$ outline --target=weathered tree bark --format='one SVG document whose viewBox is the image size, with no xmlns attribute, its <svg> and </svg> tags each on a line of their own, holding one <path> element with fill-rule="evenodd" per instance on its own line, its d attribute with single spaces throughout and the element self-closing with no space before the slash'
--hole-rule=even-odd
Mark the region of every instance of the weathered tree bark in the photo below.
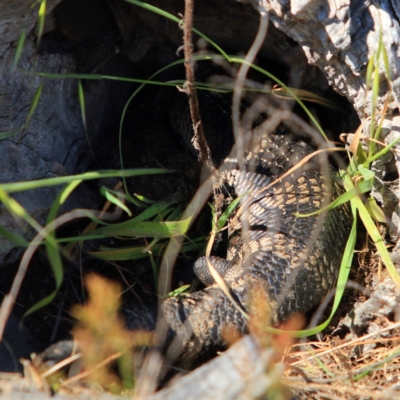
<svg viewBox="0 0 400 400">
<path fill-rule="evenodd" d="M 367 65 L 369 60 L 376 55 L 381 37 L 387 53 L 390 75 L 390 80 L 393 92 L 383 126 L 382 138 L 388 144 L 398 138 L 400 134 L 399 102 L 400 98 L 400 35 L 400 3 L 395 0 L 384 0 L 372 3 L 346 0 L 332 1 L 307 0 L 281 1 L 253 0 L 253 4 L 269 12 L 271 21 L 275 27 L 297 42 L 303 49 L 309 64 L 314 65 L 321 69 L 331 86 L 350 101 L 362 121 L 371 116 L 372 89 L 366 86 Z M 398 174 L 400 170 L 400 159 L 397 152 L 391 152 L 373 165 L 376 172 L 376 182 L 373 194 L 381 204 L 390 224 L 389 230 L 393 238 L 397 241 L 400 231 L 400 219 L 398 181 Z M 383 57 L 380 61 L 380 84 L 376 115 L 383 111 L 384 103 L 388 96 L 388 78 L 385 72 Z M 397 176 L 394 181 L 390 177 L 394 170 L 394 161 L 397 168 Z M 369 135 L 367 122 L 364 129 L 365 137 Z M 394 251 L 399 252 L 398 245 Z"/>
<path fill-rule="evenodd" d="M 72 174 L 84 169 L 84 164 L 78 167 L 77 162 L 86 141 L 78 105 L 76 100 L 77 92 L 76 82 L 70 80 L 45 80 L 29 73 L 36 71 L 45 71 L 57 73 L 75 70 L 75 61 L 70 54 L 48 54 L 36 56 L 34 28 L 37 23 L 38 11 L 29 0 L 23 1 L 5 0 L 0 5 L 0 108 L 0 134 L 11 133 L 10 137 L 0 140 L 0 183 L 24 181 Z M 44 224 L 47 213 L 61 187 L 50 187 L 28 192 L 18 193 L 14 196 L 39 223 Z M 0 205 L 0 224 L 9 231 L 30 236 L 27 224 L 21 220 L 16 220 Z M 0 265 L 15 261 L 20 253 L 18 248 L 13 251 L 13 245 L 0 236 Z M 92 206 L 96 203 L 90 192 L 81 188 L 67 207 Z M 28 32 L 21 59 L 16 70 L 12 68 L 17 42 L 22 31 Z M 27 126 L 23 129 L 35 92 L 43 84 L 42 94 L 36 110 Z M 47 1 L 47 11 L 49 14 L 59 1 Z"/>
</svg>

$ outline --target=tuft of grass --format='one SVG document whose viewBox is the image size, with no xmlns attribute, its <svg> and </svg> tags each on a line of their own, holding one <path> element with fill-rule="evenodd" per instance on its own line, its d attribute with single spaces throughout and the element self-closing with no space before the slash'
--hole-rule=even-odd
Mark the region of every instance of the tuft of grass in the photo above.
<svg viewBox="0 0 400 400">
<path fill-rule="evenodd" d="M 377 52 L 371 58 L 368 64 L 366 82 L 366 94 L 372 87 L 371 114 L 369 132 L 369 136 L 364 138 L 368 144 L 368 150 L 364 150 L 361 139 L 362 129 L 366 124 L 366 120 L 358 129 L 349 148 L 350 155 L 349 156 L 350 161 L 347 170 L 341 172 L 346 190 L 351 191 L 361 183 L 369 183 L 372 185 L 375 174 L 370 168 L 372 162 L 387 153 L 394 146 L 400 142 L 400 138 L 395 140 L 387 146 L 382 144 L 382 148 L 379 152 L 376 149 L 380 135 L 383 122 L 385 118 L 389 100 L 392 94 L 390 89 L 387 94 L 386 100 L 383 109 L 377 114 L 377 102 L 379 91 L 379 75 L 381 60 L 385 67 L 386 78 L 389 86 L 391 88 L 390 74 L 387 63 L 387 55 L 383 44 L 381 32 Z M 374 243 L 390 275 L 399 287 L 400 285 L 400 276 L 395 267 L 391 259 L 381 234 L 378 228 L 378 224 L 385 221 L 384 215 L 373 198 L 369 198 L 364 200 L 359 196 L 351 198 L 352 207 L 356 209 L 370 237 Z M 379 124 L 375 124 L 375 118 L 380 113 Z"/>
</svg>

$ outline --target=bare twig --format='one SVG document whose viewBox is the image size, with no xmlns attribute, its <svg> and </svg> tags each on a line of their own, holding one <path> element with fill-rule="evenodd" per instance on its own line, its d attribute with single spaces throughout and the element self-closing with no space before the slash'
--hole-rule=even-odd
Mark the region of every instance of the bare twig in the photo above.
<svg viewBox="0 0 400 400">
<path fill-rule="evenodd" d="M 199 151 L 199 158 L 202 163 L 206 163 L 212 169 L 212 165 L 209 148 L 208 148 L 201 120 L 198 99 L 195 84 L 195 80 L 193 68 L 193 50 L 192 37 L 193 15 L 193 0 L 185 0 L 184 31 L 184 50 L 185 58 L 186 80 L 185 87 L 189 100 L 190 112 L 193 125 L 194 135 L 192 140 L 195 148 Z"/>
<path fill-rule="evenodd" d="M 349 346 L 353 346 L 357 344 L 363 344 L 368 339 L 374 336 L 380 335 L 385 332 L 396 329 L 400 328 L 400 322 L 396 322 L 386 327 L 367 334 L 361 337 L 358 337 L 348 342 L 346 342 L 318 353 L 318 358 L 326 354 L 332 353 L 333 351 L 348 347 Z M 307 357 L 295 362 L 290 363 L 290 367 L 300 365 L 315 358 L 314 354 L 310 355 L 312 356 Z"/>
<path fill-rule="evenodd" d="M 259 10 L 260 14 L 260 25 L 255 39 L 251 47 L 246 55 L 245 59 L 240 68 L 237 76 L 234 89 L 232 109 L 232 115 L 234 136 L 236 145 L 237 158 L 241 171 L 244 167 L 244 144 L 243 135 L 240 129 L 240 105 L 243 89 L 247 74 L 251 65 L 254 60 L 264 41 L 268 30 L 268 13 L 262 10 Z"/>
</svg>

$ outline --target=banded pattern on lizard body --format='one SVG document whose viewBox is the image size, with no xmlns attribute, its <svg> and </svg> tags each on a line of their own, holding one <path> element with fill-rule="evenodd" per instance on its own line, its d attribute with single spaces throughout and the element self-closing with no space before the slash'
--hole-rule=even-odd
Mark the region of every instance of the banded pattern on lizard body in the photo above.
<svg viewBox="0 0 400 400">
<path fill-rule="evenodd" d="M 289 134 L 283 135 L 263 132 L 262 125 L 251 132 L 253 137 L 246 152 L 246 171 L 239 171 L 236 159 L 226 159 L 215 186 L 215 194 L 222 194 L 228 204 L 233 198 L 240 197 L 240 205 L 229 221 L 229 241 L 226 260 L 212 257 L 213 264 L 224 278 L 235 300 L 243 310 L 249 310 L 248 305 L 258 301 L 252 297 L 262 287 L 265 291 L 274 322 L 282 321 L 295 312 L 307 313 L 319 304 L 335 283 L 351 222 L 348 206 L 342 206 L 322 215 L 304 218 L 296 217 L 296 213 L 310 213 L 318 210 L 329 202 L 331 195 L 335 197 L 342 191 L 337 182 L 332 168 L 317 157 L 282 179 L 282 175 L 313 151 L 313 147 Z M 242 335 L 247 333 L 247 324 L 241 312 L 236 308 L 210 276 L 205 260 L 201 258 L 195 263 L 195 270 L 204 283 L 209 284 L 205 289 L 165 300 L 162 307 L 162 314 L 169 328 L 169 342 L 175 337 L 176 354 L 184 355 L 185 361 L 224 348 L 227 331 Z M 129 326 L 138 328 L 136 311 L 129 318 Z M 246 241 L 242 232 L 242 224 L 245 217 L 249 228 Z M 240 210 L 244 204 L 247 208 L 243 214 Z M 324 177 L 323 168 L 328 173 Z"/>
</svg>

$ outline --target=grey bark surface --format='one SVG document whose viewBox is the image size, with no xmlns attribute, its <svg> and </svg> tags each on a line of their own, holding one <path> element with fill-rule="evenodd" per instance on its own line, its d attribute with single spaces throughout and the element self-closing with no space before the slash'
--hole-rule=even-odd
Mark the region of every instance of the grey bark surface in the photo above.
<svg viewBox="0 0 400 400">
<path fill-rule="evenodd" d="M 28 73 L 35 70 L 58 73 L 72 71 L 76 67 L 73 59 L 69 54 L 61 55 L 57 54 L 36 56 L 33 32 L 37 21 L 37 8 L 31 8 L 32 1 L 3 1 L 0 8 L 0 133 L 15 133 L 0 142 L 0 182 L 5 183 L 68 175 L 78 172 L 77 162 L 85 147 L 86 140 L 80 116 L 79 106 L 77 102 L 77 86 L 72 80 L 46 80 Z M 50 187 L 27 192 L 17 193 L 14 197 L 39 223 L 44 224 L 49 209 L 61 187 Z M 4 228 L 15 233 L 24 234 L 29 238 L 33 234 L 25 222 L 13 218 L 4 207 L 0 205 L 0 221 Z M 95 200 L 89 191 L 81 187 L 64 209 L 95 206 Z M 0 236 L 0 266 L 15 261 L 21 253 L 9 242 Z M 15 72 L 12 68 L 17 42 L 23 29 L 28 32 L 22 57 Z M 43 85 L 42 94 L 35 113 L 27 126 L 23 129 L 34 95 L 41 83 Z M 48 1 L 47 11 L 49 14 L 59 1 Z"/>
<path fill-rule="evenodd" d="M 272 349 L 263 351 L 256 339 L 249 335 L 237 342 L 221 355 L 200 367 L 188 375 L 175 379 L 171 386 L 153 395 L 147 395 L 148 383 L 144 377 L 137 391 L 137 398 L 149 400 L 182 400 L 190 398 L 205 399 L 222 399 L 257 398 L 266 393 L 268 389 L 278 382 L 282 370 L 281 366 L 276 365 L 266 374 L 266 367 L 271 366 L 274 353 Z"/>
</svg>

